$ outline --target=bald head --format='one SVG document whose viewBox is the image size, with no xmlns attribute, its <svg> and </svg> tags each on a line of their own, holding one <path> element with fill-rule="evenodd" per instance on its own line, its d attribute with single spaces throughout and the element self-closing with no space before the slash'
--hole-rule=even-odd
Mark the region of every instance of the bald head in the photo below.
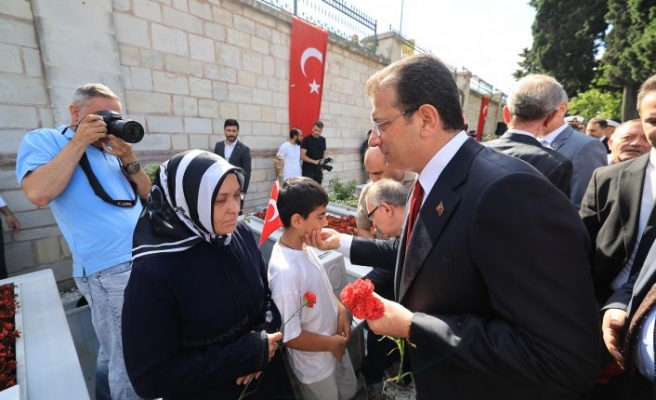
<svg viewBox="0 0 656 400">
<path fill-rule="evenodd" d="M 381 179 L 386 178 L 394 179 L 399 182 L 403 180 L 404 171 L 389 168 L 385 163 L 383 154 L 381 152 L 379 147 L 369 147 L 365 153 L 364 160 L 364 166 L 372 181 L 375 182 Z"/>
</svg>

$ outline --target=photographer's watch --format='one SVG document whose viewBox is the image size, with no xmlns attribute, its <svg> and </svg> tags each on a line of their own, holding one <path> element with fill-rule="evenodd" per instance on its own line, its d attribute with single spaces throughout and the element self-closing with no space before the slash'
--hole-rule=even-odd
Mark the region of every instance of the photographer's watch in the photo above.
<svg viewBox="0 0 656 400">
<path fill-rule="evenodd" d="M 130 163 L 125 165 L 124 168 L 128 175 L 133 175 L 139 172 L 141 168 L 140 164 L 137 160 L 136 162 Z"/>
</svg>

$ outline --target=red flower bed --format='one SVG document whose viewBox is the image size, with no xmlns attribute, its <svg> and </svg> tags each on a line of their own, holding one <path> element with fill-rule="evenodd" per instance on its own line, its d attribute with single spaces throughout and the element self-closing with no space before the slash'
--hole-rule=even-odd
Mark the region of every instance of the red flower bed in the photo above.
<svg viewBox="0 0 656 400">
<path fill-rule="evenodd" d="M 16 385 L 16 370 L 15 347 L 15 340 L 20 336 L 20 332 L 15 329 L 14 315 L 18 304 L 15 298 L 14 288 L 13 284 L 0 285 L 0 391 Z"/>
<path fill-rule="evenodd" d="M 341 233 L 349 234 L 354 235 L 356 232 L 356 222 L 355 217 L 351 216 L 337 216 L 327 215 L 328 223 L 328 227 L 333 229 Z M 266 208 L 265 210 L 252 214 L 258 218 L 264 220 L 266 215 Z"/>
</svg>

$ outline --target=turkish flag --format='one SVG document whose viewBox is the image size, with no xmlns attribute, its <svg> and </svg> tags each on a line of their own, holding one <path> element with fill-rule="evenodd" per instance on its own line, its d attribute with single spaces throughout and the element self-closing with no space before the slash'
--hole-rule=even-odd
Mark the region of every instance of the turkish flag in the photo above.
<svg viewBox="0 0 656 400">
<path fill-rule="evenodd" d="M 290 48 L 289 99 L 289 115 L 290 129 L 295 128 L 301 129 L 304 137 L 310 134 L 314 122 L 319 120 L 323 88 L 324 70 L 328 39 L 328 31 L 308 23 L 296 17 L 292 17 L 291 44 Z"/>
<path fill-rule="evenodd" d="M 277 201 L 279 188 L 278 181 L 274 181 L 269 202 L 266 213 L 264 225 L 262 229 L 259 245 L 260 247 L 265 241 L 274 231 L 283 226 L 282 222 L 279 217 L 277 206 Z"/>
<path fill-rule="evenodd" d="M 487 116 L 488 107 L 489 101 L 489 97 L 484 96 L 481 100 L 481 108 L 480 108 L 478 124 L 476 134 L 476 140 L 480 142 L 482 139 L 483 132 Z"/>
</svg>

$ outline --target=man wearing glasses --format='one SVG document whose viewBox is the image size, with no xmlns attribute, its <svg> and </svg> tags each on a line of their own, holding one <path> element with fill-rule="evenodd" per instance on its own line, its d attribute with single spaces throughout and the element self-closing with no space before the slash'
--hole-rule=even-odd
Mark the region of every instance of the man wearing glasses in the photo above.
<svg viewBox="0 0 656 400">
<path fill-rule="evenodd" d="M 362 237 L 384 239 L 389 238 L 389 235 L 385 234 L 379 230 L 375 229 L 371 221 L 367 216 L 367 209 L 365 200 L 368 191 L 372 184 L 382 179 L 389 178 L 401 183 L 410 191 L 416 180 L 416 174 L 410 171 L 406 171 L 389 168 L 385 163 L 379 148 L 368 148 L 365 153 L 364 164 L 371 181 L 364 186 L 359 197 L 356 219 L 357 234 Z"/>
<path fill-rule="evenodd" d="M 589 239 L 578 214 L 567 198 L 541 174 L 527 163 L 485 147 L 466 135 L 457 86 L 452 71 L 433 55 L 421 54 L 401 59 L 370 77 L 364 89 L 372 103 L 374 128 L 368 145 L 379 147 L 389 167 L 418 172 L 401 238 L 395 243 L 354 237 L 327 230 L 306 235 L 306 242 L 323 249 L 338 248 L 349 252 L 352 263 L 363 265 L 384 265 L 396 259 L 395 302 L 381 298 L 385 312 L 380 319 L 366 321 L 375 333 L 404 339 L 419 400 L 433 398 L 437 392 L 441 400 L 484 399 L 520 400 L 534 398 L 553 400 L 575 400 L 592 385 L 598 373 L 600 332 L 587 255 Z"/>
</svg>

